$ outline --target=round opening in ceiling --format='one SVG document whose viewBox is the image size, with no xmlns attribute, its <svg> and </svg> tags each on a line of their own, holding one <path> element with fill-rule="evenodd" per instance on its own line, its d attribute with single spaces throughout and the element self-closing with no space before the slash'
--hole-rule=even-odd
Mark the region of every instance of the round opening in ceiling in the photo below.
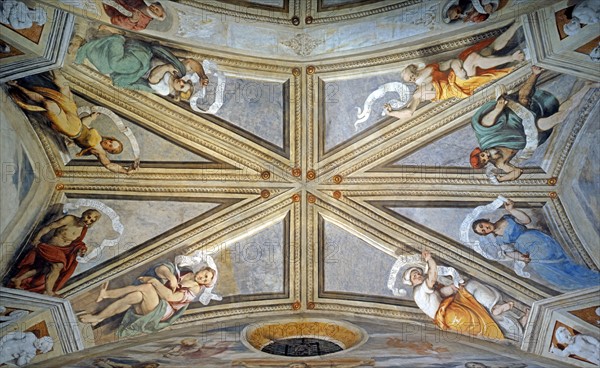
<svg viewBox="0 0 600 368">
<path fill-rule="evenodd" d="M 274 322 L 251 324 L 242 331 L 241 339 L 248 348 L 269 354 L 290 357 L 303 357 L 320 356 L 349 350 L 363 344 L 369 338 L 364 330 L 349 323 L 345 322 L 320 319 L 302 319 L 298 320 L 283 320 Z"/>
<path fill-rule="evenodd" d="M 262 351 L 269 354 L 286 356 L 291 357 L 297 357 L 318 356 L 338 352 L 344 349 L 336 343 L 317 338 L 308 338 L 300 337 L 298 338 L 293 338 L 276 340 L 262 348 Z"/>
</svg>

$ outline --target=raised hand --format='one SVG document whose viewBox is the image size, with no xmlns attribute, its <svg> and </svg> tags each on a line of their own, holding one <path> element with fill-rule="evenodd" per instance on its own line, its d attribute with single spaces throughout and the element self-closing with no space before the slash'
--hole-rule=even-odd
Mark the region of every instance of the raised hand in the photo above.
<svg viewBox="0 0 600 368">
<path fill-rule="evenodd" d="M 427 262 L 432 259 L 431 254 L 429 251 L 425 250 L 422 253 L 422 255 L 423 259 Z"/>
</svg>

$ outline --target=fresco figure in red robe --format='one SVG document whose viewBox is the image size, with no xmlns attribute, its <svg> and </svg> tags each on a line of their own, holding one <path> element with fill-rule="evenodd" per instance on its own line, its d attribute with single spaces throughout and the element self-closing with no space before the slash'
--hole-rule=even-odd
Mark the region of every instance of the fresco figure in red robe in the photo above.
<svg viewBox="0 0 600 368">
<path fill-rule="evenodd" d="M 110 18 L 112 24 L 129 30 L 138 31 L 145 30 L 152 20 L 162 21 L 166 18 L 165 8 L 158 2 L 145 0 L 103 0 L 103 6 L 106 13 Z"/>
<path fill-rule="evenodd" d="M 17 267 L 19 271 L 16 276 L 11 279 L 11 287 L 41 293 L 53 296 L 63 287 L 78 266 L 77 256 L 84 256 L 88 249 L 83 241 L 89 227 L 93 225 L 102 215 L 96 210 L 90 209 L 83 212 L 80 218 L 69 214 L 43 227 L 35 236 L 31 243 L 33 247 L 20 262 Z M 55 231 L 47 242 L 42 242 L 41 238 L 53 230 Z"/>
</svg>

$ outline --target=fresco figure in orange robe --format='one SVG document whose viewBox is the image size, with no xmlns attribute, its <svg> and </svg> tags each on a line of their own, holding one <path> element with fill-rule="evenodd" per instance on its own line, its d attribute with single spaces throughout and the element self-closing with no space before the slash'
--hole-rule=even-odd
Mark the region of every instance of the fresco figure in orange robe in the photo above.
<svg viewBox="0 0 600 368">
<path fill-rule="evenodd" d="M 444 296 L 436 289 L 436 282 L 438 278 L 436 262 L 432 258 L 430 252 L 424 250 L 423 257 L 429 266 L 426 274 L 420 267 L 408 268 L 403 275 L 403 282 L 413 285 L 413 297 L 418 307 L 432 319 L 436 326 L 443 330 L 451 330 L 463 334 L 499 340 L 505 339 L 503 332 L 483 305 L 463 286 L 456 288 L 455 294 Z M 502 304 L 496 304 L 491 311 L 494 315 L 499 315 L 513 308 L 514 302 L 510 302 Z"/>
<path fill-rule="evenodd" d="M 402 120 L 410 118 L 414 113 L 421 102 L 428 101 L 437 101 L 455 98 L 466 98 L 472 95 L 476 89 L 510 73 L 513 68 L 498 68 L 499 66 L 513 62 L 523 61 L 525 57 L 523 52 L 519 50 L 510 55 L 500 56 L 494 55 L 499 51 L 507 47 L 508 43 L 514 36 L 519 27 L 519 23 L 515 23 L 499 36 L 482 41 L 464 50 L 457 58 L 433 63 L 421 68 L 414 64 L 410 64 L 402 70 L 401 75 L 403 82 L 416 84 L 416 88 L 406 107 L 399 110 L 393 110 L 389 104 L 384 105 L 388 114 Z"/>
</svg>

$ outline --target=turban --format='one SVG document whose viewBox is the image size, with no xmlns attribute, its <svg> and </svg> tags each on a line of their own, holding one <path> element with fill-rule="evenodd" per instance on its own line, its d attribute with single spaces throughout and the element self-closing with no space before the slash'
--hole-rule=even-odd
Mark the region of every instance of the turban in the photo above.
<svg viewBox="0 0 600 368">
<path fill-rule="evenodd" d="M 470 163 L 473 168 L 477 169 L 481 169 L 484 165 L 481 163 L 479 155 L 482 151 L 479 147 L 477 147 L 471 152 L 470 157 Z"/>
</svg>

